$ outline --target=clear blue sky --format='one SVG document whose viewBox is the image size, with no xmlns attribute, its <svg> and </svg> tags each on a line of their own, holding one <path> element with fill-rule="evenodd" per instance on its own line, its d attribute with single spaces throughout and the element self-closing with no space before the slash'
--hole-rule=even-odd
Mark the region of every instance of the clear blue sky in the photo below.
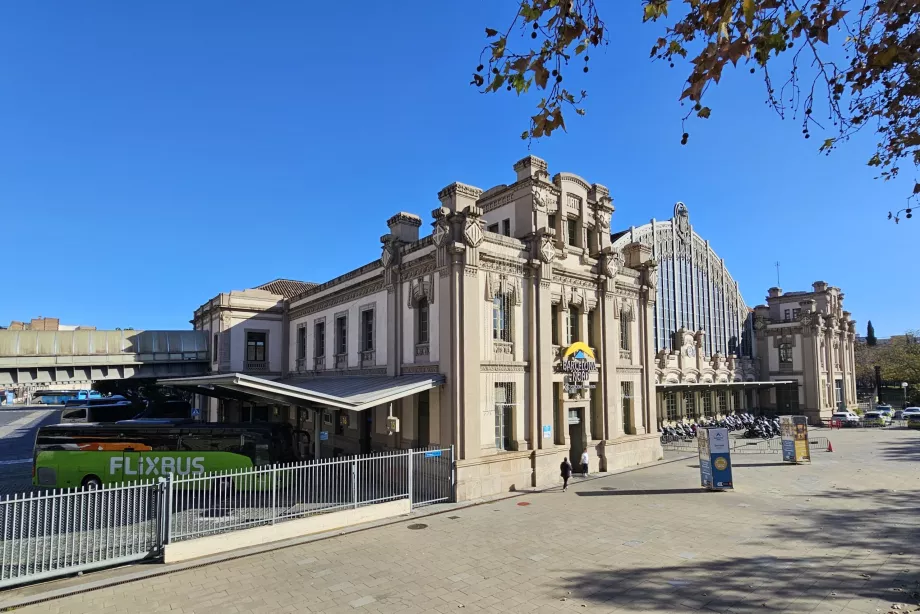
<svg viewBox="0 0 920 614">
<path fill-rule="evenodd" d="M 80 3 L 11 1 L 0 4 L 0 223 L 3 227 L 0 323 L 42 315 L 99 327 L 186 328 L 194 308 L 220 292 L 249 287 L 279 277 L 323 281 L 379 257 L 379 238 L 390 215 L 404 209 L 429 218 L 439 189 L 456 180 L 484 188 L 513 181 L 512 164 L 529 152 L 519 137 L 536 100 L 480 95 L 468 84 L 488 26 L 504 27 L 515 2 L 494 0 L 436 3 L 177 1 L 147 3 L 88 0 Z M 670 217 L 675 200 L 687 202 L 692 223 L 726 262 L 750 306 L 759 303 L 776 280 L 775 261 L 780 261 L 784 289 L 805 289 L 818 278 L 842 288 L 862 334 L 869 318 L 881 337 L 920 327 L 916 309 L 920 296 L 914 262 L 901 264 L 920 235 L 920 218 L 897 226 L 885 220 L 887 210 L 901 207 L 912 177 L 884 185 L 865 164 L 873 138 L 869 134 L 828 158 L 815 152 L 822 134 L 804 141 L 797 123 L 779 120 L 763 103 L 762 83 L 744 69 L 727 74 L 711 99 L 712 119 L 689 124 L 690 144 L 680 146 L 682 109 L 677 100 L 686 71 L 647 60 L 661 26 L 641 24 L 640 2 L 604 2 L 612 43 L 606 51 L 592 53 L 587 117 L 569 119 L 569 132 L 532 145 L 531 153 L 547 159 L 551 172 L 571 171 L 609 187 L 615 200 L 614 229 Z"/>
</svg>

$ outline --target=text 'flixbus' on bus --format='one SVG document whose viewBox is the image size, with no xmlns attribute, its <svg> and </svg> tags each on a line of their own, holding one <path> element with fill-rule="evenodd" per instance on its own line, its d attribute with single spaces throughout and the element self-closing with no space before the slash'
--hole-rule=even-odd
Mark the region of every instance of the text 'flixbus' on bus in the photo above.
<svg viewBox="0 0 920 614">
<path fill-rule="evenodd" d="M 111 424 L 60 424 L 41 427 L 37 434 L 34 448 L 33 485 L 53 488 L 84 487 L 97 488 L 102 485 L 154 479 L 172 474 L 179 477 L 300 461 L 296 454 L 292 427 L 288 424 L 233 424 L 169 423 L 161 424 L 128 421 Z M 246 486 L 260 488 L 259 483 Z"/>
</svg>

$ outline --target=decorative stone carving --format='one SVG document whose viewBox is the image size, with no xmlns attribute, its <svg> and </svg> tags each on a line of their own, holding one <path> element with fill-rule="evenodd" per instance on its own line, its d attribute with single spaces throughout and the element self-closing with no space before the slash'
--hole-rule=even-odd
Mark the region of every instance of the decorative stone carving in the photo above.
<svg viewBox="0 0 920 614">
<path fill-rule="evenodd" d="M 615 278 L 618 272 L 621 270 L 625 263 L 625 257 L 621 251 L 614 251 L 606 253 L 604 264 L 604 271 L 607 276 L 611 278 Z"/>
<path fill-rule="evenodd" d="M 756 316 L 754 319 L 754 328 L 759 331 L 766 329 L 768 322 L 766 317 L 760 316 Z"/>
<path fill-rule="evenodd" d="M 682 202 L 676 202 L 674 210 L 674 216 L 678 237 L 682 240 L 686 240 L 690 238 L 691 231 L 689 221 L 689 214 L 686 205 Z"/>
<path fill-rule="evenodd" d="M 408 300 L 408 307 L 412 308 L 419 304 L 419 301 L 425 298 L 429 304 L 434 304 L 434 284 L 432 275 L 429 275 L 424 278 L 418 278 L 414 279 L 409 282 Z"/>
<path fill-rule="evenodd" d="M 436 224 L 434 230 L 432 234 L 432 241 L 436 247 L 440 247 L 448 235 L 449 231 L 447 224 L 442 221 Z"/>
<path fill-rule="evenodd" d="M 464 231 L 464 236 L 468 245 L 475 248 L 481 245 L 484 238 L 484 234 L 479 220 L 475 218 L 468 218 L 466 224 Z"/>
<path fill-rule="evenodd" d="M 382 247 L 381 264 L 386 268 L 390 266 L 395 260 L 395 240 L 393 236 L 388 234 L 381 237 Z"/>
<path fill-rule="evenodd" d="M 536 185 L 532 185 L 533 205 L 533 211 L 545 211 L 546 207 L 546 203 L 544 194 L 542 189 Z"/>
<path fill-rule="evenodd" d="M 556 255 L 553 239 L 551 236 L 544 236 L 541 241 L 541 246 L 539 252 L 541 260 L 545 263 L 551 263 L 554 259 Z"/>
<path fill-rule="evenodd" d="M 486 279 L 486 301 L 492 301 L 497 296 L 505 295 L 511 297 L 515 305 L 520 305 L 522 301 L 522 288 L 521 279 L 517 277 L 513 277 L 499 273 L 492 272 L 488 272 Z"/>
</svg>

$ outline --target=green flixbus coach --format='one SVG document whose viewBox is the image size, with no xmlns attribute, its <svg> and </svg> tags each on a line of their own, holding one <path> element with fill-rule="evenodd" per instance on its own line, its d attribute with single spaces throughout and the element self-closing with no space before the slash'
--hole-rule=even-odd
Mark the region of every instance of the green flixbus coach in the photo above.
<svg viewBox="0 0 920 614">
<path fill-rule="evenodd" d="M 40 487 L 59 488 L 83 487 L 96 488 L 109 484 L 152 480 L 172 474 L 176 477 L 191 477 L 218 472 L 234 472 L 257 467 L 298 461 L 292 427 L 285 423 L 265 423 L 229 424 L 160 422 L 139 420 L 104 424 L 60 424 L 41 427 L 36 436 L 33 458 L 33 484 Z M 236 487 L 261 489 L 269 486 L 268 480 L 237 477 L 233 478 Z M 203 480 L 187 484 L 204 486 L 208 483 Z"/>
</svg>

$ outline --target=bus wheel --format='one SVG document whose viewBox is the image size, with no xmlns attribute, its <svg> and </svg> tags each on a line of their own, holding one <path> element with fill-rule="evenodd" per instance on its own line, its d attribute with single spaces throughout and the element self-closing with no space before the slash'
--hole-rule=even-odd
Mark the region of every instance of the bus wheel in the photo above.
<svg viewBox="0 0 920 614">
<path fill-rule="evenodd" d="M 82 481 L 81 485 L 88 490 L 97 490 L 101 488 L 102 484 L 100 478 L 94 475 L 88 475 Z"/>
</svg>

